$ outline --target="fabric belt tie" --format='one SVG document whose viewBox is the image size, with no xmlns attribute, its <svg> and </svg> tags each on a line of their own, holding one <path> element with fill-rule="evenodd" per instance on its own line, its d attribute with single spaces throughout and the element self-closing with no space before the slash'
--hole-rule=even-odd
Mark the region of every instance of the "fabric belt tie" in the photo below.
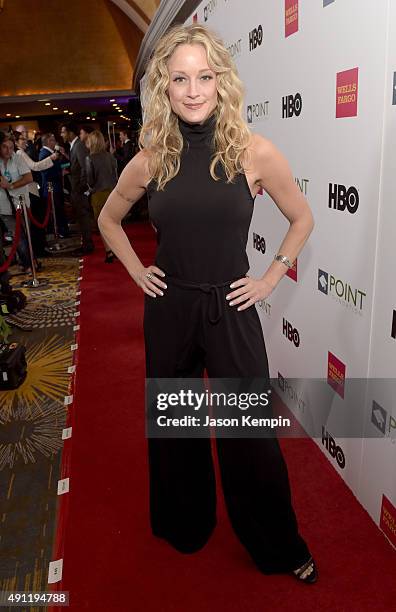
<svg viewBox="0 0 396 612">
<path fill-rule="evenodd" d="M 208 319 L 212 324 L 216 324 L 221 318 L 223 314 L 223 302 L 222 297 L 220 294 L 220 288 L 231 285 L 234 279 L 220 283 L 195 283 L 187 282 L 175 277 L 169 276 L 165 276 L 165 282 L 169 281 L 170 283 L 183 288 L 200 290 L 210 295 L 210 302 L 208 312 Z M 214 313 L 210 313 L 214 310 Z"/>
</svg>

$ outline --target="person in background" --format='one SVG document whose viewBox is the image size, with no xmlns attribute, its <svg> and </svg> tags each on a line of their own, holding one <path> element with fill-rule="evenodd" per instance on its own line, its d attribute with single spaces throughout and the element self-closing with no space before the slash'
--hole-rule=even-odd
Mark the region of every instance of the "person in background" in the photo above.
<svg viewBox="0 0 396 612">
<path fill-rule="evenodd" d="M 36 131 L 34 135 L 34 143 L 33 141 L 34 149 L 34 154 L 33 159 L 39 159 L 39 153 L 42 147 L 41 135 L 41 131 Z"/>
<path fill-rule="evenodd" d="M 40 161 L 35 161 L 26 153 L 27 145 L 27 139 L 22 133 L 16 132 L 14 134 L 15 137 L 16 151 L 17 156 L 21 157 L 27 166 L 32 171 L 39 172 L 53 167 L 55 160 L 60 156 L 55 152 Z M 28 186 L 31 210 L 32 214 L 36 220 L 42 223 L 45 217 L 46 209 L 40 196 L 39 189 L 36 181 L 34 179 Z M 46 229 L 40 228 L 31 223 L 31 233 L 34 253 L 38 256 L 46 256 Z"/>
<path fill-rule="evenodd" d="M 91 197 L 91 204 L 96 222 L 101 211 L 107 199 L 117 182 L 117 162 L 113 155 L 106 151 L 105 138 L 99 130 L 95 130 L 89 134 L 86 143 L 90 154 L 86 158 L 86 164 L 87 180 Z M 102 238 L 106 252 L 105 263 L 112 263 L 115 256 L 102 236 Z"/>
<path fill-rule="evenodd" d="M 26 140 L 26 145 L 25 149 L 27 154 L 32 159 L 36 162 L 38 158 L 34 143 L 30 138 L 29 140 L 28 131 L 25 125 L 21 124 L 16 127 L 14 131 L 23 136 Z"/>
<path fill-rule="evenodd" d="M 82 237 L 82 247 L 75 252 L 76 255 L 85 255 L 94 252 L 94 244 L 92 239 L 91 216 L 91 210 L 89 200 L 86 194 L 88 190 L 86 175 L 86 166 L 85 159 L 88 154 L 88 150 L 78 136 L 79 130 L 74 122 L 69 122 L 61 125 L 61 135 L 64 141 L 70 143 L 70 168 L 71 200 L 72 204 Z"/>
<path fill-rule="evenodd" d="M 18 196 L 23 195 L 27 202 L 29 197 L 28 186 L 33 180 L 31 172 L 21 157 L 15 154 L 14 149 L 14 143 L 10 140 L 10 136 L 0 131 L 0 214 L 3 222 L 10 233 L 14 235 L 16 226 L 15 207 L 18 202 Z M 25 234 L 22 228 L 19 244 L 18 242 L 17 252 L 24 272 L 30 272 L 31 266 L 29 251 Z"/>
<path fill-rule="evenodd" d="M 89 135 L 95 129 L 90 125 L 85 125 L 80 127 L 79 136 L 80 140 L 84 143 L 85 146 L 87 146 L 87 139 Z"/>
<path fill-rule="evenodd" d="M 56 218 L 58 233 L 61 238 L 69 236 L 70 232 L 67 221 L 64 209 L 64 204 L 63 181 L 61 163 L 59 159 L 59 155 L 55 152 L 56 140 L 54 134 L 50 133 L 42 134 L 42 147 L 39 154 L 39 160 L 42 161 L 48 158 L 53 158 L 54 154 L 58 156 L 53 160 L 53 164 L 50 168 L 41 170 L 42 193 L 41 194 L 46 209 L 48 197 L 48 183 L 52 182 Z"/>
<path fill-rule="evenodd" d="M 114 154 L 118 162 L 119 174 L 120 174 L 130 160 L 133 158 L 135 150 L 134 145 L 130 137 L 130 129 L 124 129 L 120 131 L 119 137 L 120 139 L 121 145 L 120 149 L 115 151 Z"/>
</svg>

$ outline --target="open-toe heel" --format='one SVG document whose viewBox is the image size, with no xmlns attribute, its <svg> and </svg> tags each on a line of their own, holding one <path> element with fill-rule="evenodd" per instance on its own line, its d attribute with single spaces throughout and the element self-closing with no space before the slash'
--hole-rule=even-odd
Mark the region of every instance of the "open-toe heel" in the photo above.
<svg viewBox="0 0 396 612">
<path fill-rule="evenodd" d="M 318 577 L 318 572 L 312 555 L 302 566 L 297 569 L 292 571 L 291 574 L 298 580 L 307 583 L 313 583 L 317 581 Z"/>
</svg>

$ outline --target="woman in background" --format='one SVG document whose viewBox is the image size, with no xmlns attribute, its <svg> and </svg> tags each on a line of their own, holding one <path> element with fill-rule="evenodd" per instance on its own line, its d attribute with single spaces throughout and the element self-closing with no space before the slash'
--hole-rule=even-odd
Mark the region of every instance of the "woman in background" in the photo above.
<svg viewBox="0 0 396 612">
<path fill-rule="evenodd" d="M 99 130 L 94 130 L 88 136 L 86 140 L 86 145 L 90 153 L 86 158 L 86 166 L 87 180 L 91 197 L 91 204 L 93 211 L 96 224 L 98 217 L 108 197 L 114 188 L 117 182 L 117 162 L 113 155 L 106 151 L 104 136 Z M 102 236 L 102 238 L 106 252 L 105 263 L 112 263 L 115 256 Z"/>
</svg>

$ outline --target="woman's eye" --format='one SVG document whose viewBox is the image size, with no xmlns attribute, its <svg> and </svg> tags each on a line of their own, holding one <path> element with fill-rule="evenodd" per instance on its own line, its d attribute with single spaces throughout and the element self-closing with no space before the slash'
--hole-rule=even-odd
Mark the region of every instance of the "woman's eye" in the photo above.
<svg viewBox="0 0 396 612">
<path fill-rule="evenodd" d="M 204 75 L 200 78 L 211 80 L 213 77 L 210 75 Z M 175 76 L 174 81 L 177 82 L 180 80 L 184 79 L 184 77 L 176 77 Z"/>
</svg>

